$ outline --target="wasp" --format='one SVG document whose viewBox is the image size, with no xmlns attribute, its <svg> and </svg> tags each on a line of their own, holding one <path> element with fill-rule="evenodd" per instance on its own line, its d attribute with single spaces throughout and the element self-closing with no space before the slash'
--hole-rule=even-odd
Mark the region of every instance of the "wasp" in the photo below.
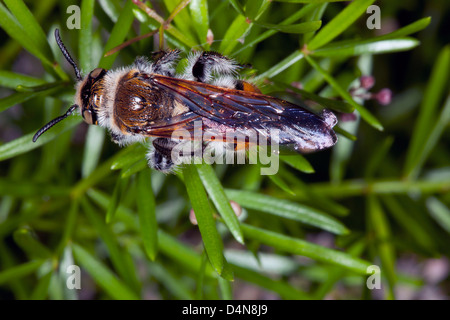
<svg viewBox="0 0 450 320">
<path fill-rule="evenodd" d="M 152 62 L 144 57 L 138 57 L 132 65 L 112 70 L 96 68 L 84 77 L 61 40 L 59 30 L 55 29 L 56 41 L 64 57 L 73 67 L 77 78 L 75 102 L 65 114 L 51 121 L 39 130 L 33 138 L 34 142 L 46 131 L 78 109 L 86 123 L 103 127 L 109 131 L 113 141 L 122 146 L 140 141 L 149 140 L 148 165 L 163 172 L 172 172 L 175 165 L 172 155 L 173 148 L 181 141 L 174 133 L 180 131 L 194 133 L 196 123 L 201 121 L 203 132 L 209 133 L 209 139 L 204 139 L 194 134 L 189 135 L 192 141 L 203 139 L 202 143 L 203 148 L 211 143 L 230 143 L 217 137 L 229 132 L 235 135 L 247 136 L 244 144 L 249 144 L 248 133 L 256 133 L 259 138 L 251 140 L 257 144 L 264 138 L 273 143 L 290 146 L 296 151 L 304 153 L 325 149 L 335 145 L 337 138 L 333 128 L 337 121 L 336 116 L 325 108 L 321 114 L 313 113 L 302 106 L 264 94 L 254 84 L 238 77 L 238 70 L 241 66 L 232 59 L 213 51 L 193 52 L 188 56 L 186 65 L 181 72 L 175 71 L 182 51 L 177 50 L 161 51 L 153 55 Z M 275 142 L 272 133 L 275 129 L 278 134 Z"/>
</svg>

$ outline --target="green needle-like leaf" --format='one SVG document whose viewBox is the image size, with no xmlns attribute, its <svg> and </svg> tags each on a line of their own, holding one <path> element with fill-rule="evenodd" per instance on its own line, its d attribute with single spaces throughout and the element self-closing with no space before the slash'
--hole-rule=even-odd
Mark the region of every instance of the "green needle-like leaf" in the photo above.
<svg viewBox="0 0 450 320">
<path fill-rule="evenodd" d="M 288 253 L 296 254 L 308 257 L 315 260 L 327 263 L 335 264 L 363 275 L 367 273 L 367 269 L 372 263 L 351 256 L 343 252 L 338 251 L 307 242 L 303 240 L 292 238 L 281 234 L 247 225 L 248 224 L 242 224 L 242 229 L 246 238 L 254 240 L 273 247 Z"/>
<path fill-rule="evenodd" d="M 179 30 L 183 30 L 183 34 L 184 38 L 188 39 L 192 42 L 196 37 L 193 32 L 192 19 L 188 9 L 184 7 L 191 1 L 189 0 L 164 0 L 165 5 L 170 13 L 168 19 L 172 19 Z"/>
<path fill-rule="evenodd" d="M 366 9 L 376 0 L 357 0 L 352 2 L 343 10 L 321 29 L 315 36 L 308 44 L 308 50 L 315 50 L 323 46 L 328 43 L 346 30 L 361 14 L 365 13 Z"/>
<path fill-rule="evenodd" d="M 45 84 L 46 82 L 45 80 L 33 77 L 23 74 L 21 74 L 9 71 L 1 70 L 0 73 L 0 86 L 12 89 L 16 89 L 19 85 L 22 86 L 30 87 Z"/>
<path fill-rule="evenodd" d="M 295 192 L 291 190 L 291 189 L 285 181 L 277 175 L 268 175 L 267 177 L 276 185 L 279 187 L 288 194 L 295 195 Z"/>
<path fill-rule="evenodd" d="M 11 268 L 0 271 L 0 284 L 6 283 L 23 277 L 36 271 L 46 260 L 35 260 L 12 267 Z"/>
<path fill-rule="evenodd" d="M 388 280 L 389 288 L 388 298 L 395 299 L 394 292 L 394 287 L 396 282 L 395 263 L 395 252 L 391 240 L 391 233 L 388 222 L 378 200 L 375 196 L 371 196 L 368 198 L 367 209 L 371 225 L 377 241 L 376 245 L 377 249 L 377 253 L 380 257 L 382 265 L 382 269 Z"/>
<path fill-rule="evenodd" d="M 339 222 L 333 218 L 316 209 L 289 201 L 275 198 L 264 195 L 258 194 L 248 191 L 242 191 L 227 189 L 226 192 L 229 198 L 235 201 L 245 208 L 256 210 L 282 217 L 298 221 L 310 225 L 338 234 L 344 234 L 348 233 L 348 229 Z"/>
<path fill-rule="evenodd" d="M 37 148 L 54 139 L 64 132 L 71 129 L 77 125 L 81 122 L 81 117 L 71 117 L 66 119 L 63 124 L 57 125 L 43 135 L 35 142 L 31 141 L 35 133 L 34 132 L 23 136 L 5 144 L 0 146 L 0 160 L 5 160 L 30 151 Z M 36 128 L 36 132 L 37 130 L 40 128 Z"/>
<path fill-rule="evenodd" d="M 119 204 L 127 183 L 129 181 L 126 179 L 117 179 L 110 202 L 108 206 L 108 209 L 106 213 L 105 219 L 106 223 L 110 223 L 114 220 L 116 211 Z"/>
<path fill-rule="evenodd" d="M 348 102 L 338 100 L 325 98 L 316 94 L 310 92 L 302 89 L 296 88 L 290 85 L 287 85 L 277 81 L 274 81 L 276 87 L 288 91 L 292 91 L 299 95 L 301 99 L 306 100 L 310 100 L 319 104 L 324 108 L 346 113 L 350 113 L 354 111 L 354 107 L 352 107 Z"/>
<path fill-rule="evenodd" d="M 443 132 L 450 122 L 450 94 L 446 100 L 445 104 L 441 112 L 438 116 L 437 120 L 432 129 L 427 139 L 420 149 L 420 154 L 416 160 L 415 158 L 415 165 L 411 171 L 409 177 L 417 177 L 422 166 L 433 150 L 438 142 Z"/>
<path fill-rule="evenodd" d="M 213 217 L 211 208 L 208 201 L 206 193 L 202 186 L 202 182 L 195 165 L 186 165 L 183 169 L 184 180 L 187 192 L 191 201 L 191 204 L 195 214 L 203 241 L 209 260 L 216 271 L 220 275 L 224 269 L 225 259 L 222 252 L 223 250 L 223 245 L 222 240 L 217 230 L 215 221 Z"/>
<path fill-rule="evenodd" d="M 228 200 L 221 184 L 214 171 L 210 165 L 202 164 L 197 166 L 198 171 L 201 179 L 212 201 L 232 234 L 237 241 L 242 244 L 244 243 L 242 232 L 240 229 L 239 222 L 236 215 L 231 206 Z"/>
<path fill-rule="evenodd" d="M 131 255 L 127 251 L 122 248 L 118 242 L 118 239 L 116 235 L 111 229 L 111 224 L 107 225 L 87 200 L 83 199 L 81 202 L 86 215 L 106 245 L 113 265 L 115 269 L 124 281 L 131 287 L 137 289 L 140 287 L 137 279 L 133 261 Z"/>
<path fill-rule="evenodd" d="M 321 48 L 312 52 L 312 55 L 320 57 L 324 57 L 337 56 L 341 57 L 350 56 L 355 56 L 365 54 L 378 54 L 409 50 L 419 45 L 419 41 L 411 38 L 396 38 L 398 39 L 386 40 L 376 40 L 374 41 L 370 40 L 356 41 L 351 43 L 339 44 L 333 44 Z"/>
<path fill-rule="evenodd" d="M 192 0 L 189 5 L 189 9 L 191 14 L 192 19 L 199 41 L 200 44 L 205 44 L 207 35 L 209 28 L 208 4 L 207 0 Z"/>
<path fill-rule="evenodd" d="M 160 229 L 158 232 L 159 248 L 162 253 L 181 265 L 188 270 L 197 275 L 202 269 L 202 259 L 201 255 L 195 252 L 194 250 L 178 240 L 175 237 L 171 236 Z M 210 264 L 206 264 L 204 268 L 204 275 L 212 279 L 217 277 L 217 272 L 216 274 Z"/>
<path fill-rule="evenodd" d="M 88 131 L 86 137 L 85 146 L 83 156 L 82 172 L 82 176 L 85 177 L 91 174 L 95 169 L 100 161 L 100 157 L 102 152 L 106 134 L 104 128 L 97 126 L 89 126 Z"/>
<path fill-rule="evenodd" d="M 230 3 L 233 7 L 240 15 L 245 16 L 245 14 L 244 10 L 242 6 L 238 0 L 229 0 Z"/>
<path fill-rule="evenodd" d="M 314 173 L 314 169 L 308 161 L 301 155 L 280 155 L 280 159 L 288 164 L 292 167 L 302 172 L 309 173 Z"/>
<path fill-rule="evenodd" d="M 277 64 L 268 70 L 254 78 L 257 80 L 266 78 L 270 78 L 274 77 L 278 74 L 285 70 L 295 63 L 303 58 L 304 56 L 303 52 L 300 51 L 300 50 L 296 50 L 298 51 L 295 51 L 287 57 Z"/>
<path fill-rule="evenodd" d="M 92 25 L 94 10 L 95 0 L 83 0 L 81 4 L 81 24 L 78 48 L 79 50 L 79 56 L 80 68 L 86 72 L 90 72 L 93 68 L 92 61 Z"/>
<path fill-rule="evenodd" d="M 122 153 L 115 159 L 111 166 L 111 170 L 119 170 L 128 167 L 133 164 L 145 158 L 145 154 L 147 151 L 144 145 L 139 143 L 131 145 L 124 149 Z"/>
<path fill-rule="evenodd" d="M 340 86 L 340 84 L 329 74 L 315 61 L 309 56 L 305 56 L 306 60 L 318 71 L 322 74 L 325 79 L 341 96 L 343 98 L 353 106 L 360 114 L 362 118 L 375 128 L 381 131 L 383 127 L 379 121 L 366 109 L 361 105 L 355 102 L 348 92 Z"/>
<path fill-rule="evenodd" d="M 145 169 L 138 174 L 137 185 L 137 203 L 141 236 L 145 251 L 147 255 L 151 260 L 155 260 L 158 247 L 158 242 L 157 231 L 158 227 L 156 218 L 155 201 L 151 181 L 151 173 L 150 169 Z"/>
<path fill-rule="evenodd" d="M 24 92 L 17 92 L 5 98 L 0 99 L 0 113 L 7 109 L 13 106 L 24 102 L 36 97 L 46 95 L 50 95 L 55 93 L 61 90 L 61 86 L 59 82 L 52 87 L 48 89 L 41 90 L 35 91 L 31 91 L 32 89 L 29 89 L 30 91 Z"/>
<path fill-rule="evenodd" d="M 133 11 L 134 5 L 132 1 L 127 1 L 118 19 L 118 20 L 110 34 L 110 35 L 104 49 L 104 53 L 105 53 L 122 43 L 125 39 L 132 25 L 134 18 Z M 112 65 L 118 54 L 118 52 L 108 56 L 103 56 L 99 63 L 99 67 L 107 69 L 110 69 Z"/>
<path fill-rule="evenodd" d="M 252 25 L 249 21 L 246 20 L 245 16 L 239 15 L 241 16 L 237 16 L 226 33 L 221 43 L 219 49 L 220 52 L 226 55 L 230 55 L 235 47 L 239 44 L 239 40 L 240 41 L 244 42 L 245 37 L 249 32 Z"/>
<path fill-rule="evenodd" d="M 427 204 L 428 210 L 430 214 L 439 225 L 450 234 L 450 209 L 443 203 L 436 198 L 432 197 L 431 197 L 427 200 Z"/>
<path fill-rule="evenodd" d="M 30 296 L 30 300 L 44 300 L 47 296 L 49 288 L 50 282 L 54 273 L 53 274 L 53 269 L 46 274 L 40 278 L 36 286 Z"/>
<path fill-rule="evenodd" d="M 136 300 L 140 297 L 128 287 L 119 279 L 102 263 L 92 255 L 84 248 L 74 243 L 73 248 L 74 256 L 76 260 L 91 276 L 94 281 L 100 286 L 113 298 L 119 300 Z"/>
<path fill-rule="evenodd" d="M 390 33 L 382 35 L 376 38 L 376 39 L 381 40 L 393 39 L 407 36 L 413 33 L 420 31 L 424 29 L 429 25 L 431 21 L 431 17 L 426 17 L 412 23 L 406 26 L 396 30 Z"/>
<path fill-rule="evenodd" d="M 303 7 L 295 13 L 278 24 L 276 25 L 281 26 L 288 25 L 293 23 L 306 15 L 316 8 L 319 4 L 308 4 Z M 247 43 L 239 49 L 235 51 L 233 55 L 236 55 L 244 50 L 257 44 L 270 37 L 279 31 L 275 29 L 271 29 L 264 32 L 258 36 L 254 39 Z"/>
<path fill-rule="evenodd" d="M 195 47 L 199 44 L 189 38 L 184 36 L 183 32 L 178 29 L 171 24 L 165 31 L 165 35 L 164 36 L 167 41 L 171 43 L 178 48 L 182 48 L 186 50 L 190 50 L 190 49 Z M 160 27 L 163 20 L 160 16 L 160 21 L 157 21 L 149 17 L 147 14 L 136 8 L 133 8 L 133 13 L 138 20 L 152 27 L 152 31 Z"/>
<path fill-rule="evenodd" d="M 448 70 L 450 70 L 450 45 L 448 45 L 442 49 L 434 65 L 430 79 L 428 83 L 415 126 L 413 132 L 406 160 L 404 171 L 404 175 L 410 178 L 414 178 L 417 173 L 416 168 L 423 157 L 422 155 L 423 151 L 426 147 L 426 141 L 430 135 L 431 129 L 438 118 L 437 113 L 437 109 L 441 100 L 445 94 L 449 92 L 448 82 L 449 78 Z"/>
<path fill-rule="evenodd" d="M 14 239 L 17 244 L 24 250 L 31 259 L 49 259 L 52 255 L 51 251 L 47 248 L 34 237 L 29 229 L 22 228 L 14 231 Z"/>
<path fill-rule="evenodd" d="M 263 23 L 259 22 L 255 22 L 255 25 L 270 29 L 279 31 L 280 32 L 297 34 L 311 32 L 318 30 L 321 26 L 321 21 L 309 21 L 311 22 L 306 22 L 298 24 L 287 25 L 271 24 Z"/>
<path fill-rule="evenodd" d="M 3 5 L 0 5 L 0 24 L 5 31 L 13 38 L 20 43 L 31 53 L 50 66 L 53 56 L 47 41 L 45 34 L 33 15 L 28 9 L 22 0 L 6 0 L 5 3 L 11 11 L 10 14 Z"/>
</svg>

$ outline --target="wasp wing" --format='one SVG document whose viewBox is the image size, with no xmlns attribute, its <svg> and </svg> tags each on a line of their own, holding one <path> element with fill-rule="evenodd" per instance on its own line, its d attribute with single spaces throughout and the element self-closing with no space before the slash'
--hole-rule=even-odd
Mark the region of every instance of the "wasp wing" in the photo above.
<svg viewBox="0 0 450 320">
<path fill-rule="evenodd" d="M 275 135 L 279 144 L 293 144 L 297 150 L 305 152 L 323 149 L 333 146 L 336 142 L 337 138 L 332 128 L 336 123 L 336 117 L 330 111 L 326 111 L 320 116 L 313 113 L 302 107 L 280 99 L 258 93 L 224 88 L 198 82 L 164 76 L 155 74 L 148 80 L 154 86 L 171 94 L 176 100 L 190 109 L 185 118 L 202 119 L 208 130 L 218 131 L 224 134 L 229 132 L 247 135 L 253 131 L 272 141 Z M 193 126 L 188 119 L 184 124 L 188 130 L 192 130 Z"/>
</svg>

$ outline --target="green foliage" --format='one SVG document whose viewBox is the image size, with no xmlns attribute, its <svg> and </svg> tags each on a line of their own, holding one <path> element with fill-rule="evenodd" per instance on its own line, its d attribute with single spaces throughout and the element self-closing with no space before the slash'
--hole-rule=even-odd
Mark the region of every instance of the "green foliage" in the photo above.
<svg viewBox="0 0 450 320">
<path fill-rule="evenodd" d="M 449 255 L 448 236 L 450 229 L 450 160 L 449 148 L 450 99 L 449 92 L 450 48 L 439 36 L 448 32 L 443 25 L 429 31 L 430 17 L 422 17 L 422 12 L 434 11 L 439 22 L 449 4 L 416 4 L 414 16 L 406 22 L 396 20 L 399 29 L 381 34 L 366 28 L 366 10 L 375 0 L 357 0 L 345 5 L 336 0 L 243 1 L 163 0 L 158 8 L 152 8 L 150 2 L 136 4 L 131 1 L 81 0 L 81 30 L 66 29 L 66 2 L 7 0 L 0 4 L 0 26 L 9 37 L 1 42 L 0 153 L 0 299 L 77 299 L 81 293 L 66 288 L 67 265 L 79 265 L 93 284 L 81 291 L 86 297 L 104 299 L 141 299 L 150 290 L 159 299 L 238 299 L 244 282 L 283 299 L 364 298 L 399 299 L 396 289 L 415 282 L 418 293 L 426 280 L 423 274 L 411 280 L 398 265 L 406 254 L 413 254 L 417 262 Z M 254 66 L 249 72 L 265 94 L 290 93 L 342 114 L 336 130 L 340 139 L 333 149 L 313 155 L 281 154 L 278 174 L 269 177 L 259 174 L 263 165 L 186 165 L 175 175 L 165 175 L 147 168 L 145 145 L 137 144 L 120 149 L 108 140 L 103 129 L 81 123 L 81 116 L 72 116 L 47 132 L 35 144 L 31 140 L 36 130 L 62 112 L 73 99 L 72 71 L 64 72 L 61 55 L 54 42 L 54 28 L 59 28 L 67 47 L 85 74 L 97 66 L 109 69 L 131 63 L 136 56 L 158 50 L 157 39 L 145 37 L 108 56 L 104 54 L 134 37 L 159 30 L 165 19 L 164 42 L 170 48 L 217 51 Z M 389 87 L 396 93 L 391 106 L 381 106 L 355 93 L 360 75 L 376 75 L 376 88 Z M 367 267 L 374 264 L 381 266 L 384 292 L 367 296 Z M 378 3 L 385 24 L 404 8 L 386 0 Z M 230 200 L 240 204 L 243 213 L 237 218 Z M 189 223 L 189 210 L 194 209 L 198 227 Z M 347 122 L 342 118 L 353 112 L 356 120 Z"/>
</svg>

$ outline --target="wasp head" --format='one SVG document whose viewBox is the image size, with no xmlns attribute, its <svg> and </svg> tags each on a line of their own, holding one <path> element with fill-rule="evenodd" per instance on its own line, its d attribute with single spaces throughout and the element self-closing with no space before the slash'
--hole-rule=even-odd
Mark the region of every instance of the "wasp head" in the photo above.
<svg viewBox="0 0 450 320">
<path fill-rule="evenodd" d="M 76 104 L 80 106 L 81 110 L 81 114 L 85 122 L 89 124 L 98 125 L 98 119 L 97 114 L 102 102 L 103 95 L 104 89 L 104 77 L 107 73 L 107 70 L 102 68 L 96 68 L 87 75 L 79 84 L 77 88 Z"/>
</svg>

